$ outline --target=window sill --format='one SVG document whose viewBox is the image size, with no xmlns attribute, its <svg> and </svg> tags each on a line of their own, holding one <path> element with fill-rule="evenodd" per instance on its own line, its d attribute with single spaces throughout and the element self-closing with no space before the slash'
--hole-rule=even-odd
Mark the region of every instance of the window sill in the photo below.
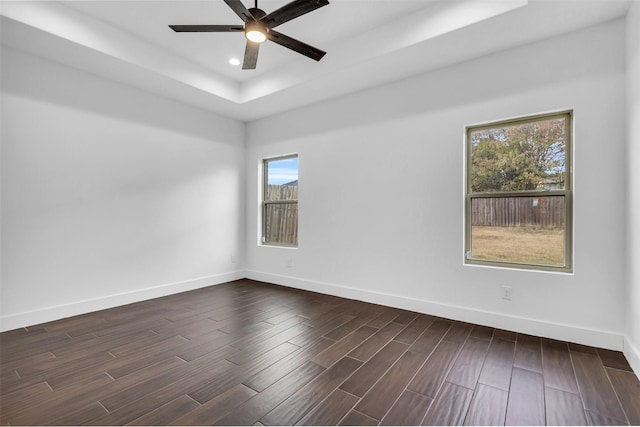
<svg viewBox="0 0 640 427">
<path fill-rule="evenodd" d="M 516 263 L 494 263 L 469 259 L 463 259 L 463 266 L 468 267 L 473 267 L 504 270 L 531 273 L 539 273 L 574 276 L 573 268 L 572 268 L 537 266 L 524 264 L 521 265 Z"/>
</svg>

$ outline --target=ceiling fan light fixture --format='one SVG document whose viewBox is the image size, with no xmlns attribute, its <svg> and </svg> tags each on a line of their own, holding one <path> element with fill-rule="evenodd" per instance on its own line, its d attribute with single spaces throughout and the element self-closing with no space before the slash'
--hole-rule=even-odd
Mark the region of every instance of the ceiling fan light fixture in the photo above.
<svg viewBox="0 0 640 427">
<path fill-rule="evenodd" d="M 256 22 L 252 22 L 245 25 L 245 37 L 250 41 L 254 43 L 263 43 L 267 38 L 266 34 L 268 30 L 263 26 Z"/>
</svg>

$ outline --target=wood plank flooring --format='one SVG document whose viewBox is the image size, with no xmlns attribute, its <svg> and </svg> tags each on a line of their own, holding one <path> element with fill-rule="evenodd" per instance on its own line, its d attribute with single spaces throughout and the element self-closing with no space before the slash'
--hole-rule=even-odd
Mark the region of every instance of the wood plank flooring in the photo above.
<svg viewBox="0 0 640 427">
<path fill-rule="evenodd" d="M 0 334 L 0 423 L 4 425 L 506 425 L 640 425 L 640 383 L 621 353 L 458 322 L 423 314 L 247 280 L 242 280 L 12 331 Z"/>
</svg>

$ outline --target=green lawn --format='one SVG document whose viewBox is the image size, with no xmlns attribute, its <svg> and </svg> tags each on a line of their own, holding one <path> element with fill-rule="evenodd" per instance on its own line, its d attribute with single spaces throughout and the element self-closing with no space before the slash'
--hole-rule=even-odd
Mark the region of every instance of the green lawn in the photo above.
<svg viewBox="0 0 640 427">
<path fill-rule="evenodd" d="M 530 227 L 497 227 L 475 226 L 472 229 L 472 255 L 474 259 L 478 259 L 521 263 L 556 266 L 564 266 L 564 229 L 545 229 Z"/>
</svg>

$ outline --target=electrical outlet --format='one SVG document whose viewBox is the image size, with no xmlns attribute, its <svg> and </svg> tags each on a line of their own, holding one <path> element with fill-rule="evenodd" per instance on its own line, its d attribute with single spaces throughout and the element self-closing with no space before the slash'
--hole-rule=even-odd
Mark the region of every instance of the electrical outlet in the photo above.
<svg viewBox="0 0 640 427">
<path fill-rule="evenodd" d="M 503 285 L 502 287 L 501 285 L 501 298 L 505 300 L 512 300 L 513 294 L 513 289 L 512 287 L 507 285 Z"/>
<path fill-rule="evenodd" d="M 287 268 L 292 268 L 293 264 L 293 260 L 292 259 L 288 259 L 287 262 Z"/>
<path fill-rule="evenodd" d="M 230 262 L 233 264 L 237 263 L 237 256 L 233 255 L 230 258 Z"/>
</svg>

